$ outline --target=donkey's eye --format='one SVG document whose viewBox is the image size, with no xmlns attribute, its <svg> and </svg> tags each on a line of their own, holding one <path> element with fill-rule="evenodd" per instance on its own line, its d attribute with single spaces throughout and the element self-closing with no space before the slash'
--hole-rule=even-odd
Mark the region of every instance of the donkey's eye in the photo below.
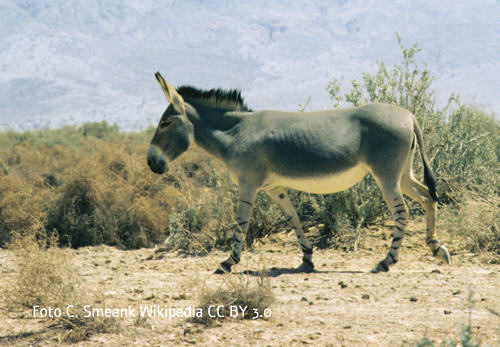
<svg viewBox="0 0 500 347">
<path fill-rule="evenodd" d="M 172 122 L 171 120 L 165 120 L 167 121 L 162 121 L 160 124 L 160 129 L 163 129 L 169 126 Z"/>
</svg>

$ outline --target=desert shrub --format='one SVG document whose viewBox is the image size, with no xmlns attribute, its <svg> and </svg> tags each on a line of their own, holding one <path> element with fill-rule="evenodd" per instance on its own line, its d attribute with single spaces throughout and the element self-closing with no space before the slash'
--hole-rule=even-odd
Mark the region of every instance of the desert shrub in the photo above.
<svg viewBox="0 0 500 347">
<path fill-rule="evenodd" d="M 327 195 L 310 194 L 301 192 L 291 191 L 290 196 L 300 218 L 307 225 L 312 225 L 323 224 L 324 226 L 320 233 L 321 237 L 318 241 L 317 246 L 322 247 L 337 246 L 344 245 L 352 240 L 352 231 L 373 223 L 378 218 L 386 212 L 386 208 L 381 195 L 380 191 L 371 177 L 365 177 L 360 183 L 346 191 Z"/>
<path fill-rule="evenodd" d="M 284 227 L 291 227 L 291 225 L 285 223 L 283 214 L 277 205 L 268 195 L 261 191 L 257 196 L 254 206 L 252 217 L 247 231 L 246 240 L 247 245 L 252 245 L 255 239 L 258 239 L 277 231 Z"/>
<path fill-rule="evenodd" d="M 89 245 L 95 245 L 104 243 L 112 245 L 120 245 L 120 241 L 117 235 L 117 228 L 114 217 L 109 209 L 103 203 L 101 193 L 91 178 L 85 173 L 78 173 L 73 177 L 62 187 L 62 193 L 55 203 L 53 207 L 49 212 L 48 217 L 47 229 L 50 231 L 56 230 L 60 235 L 62 245 L 70 245 L 74 247 L 79 247 Z"/>
<path fill-rule="evenodd" d="M 157 181 L 161 178 L 150 176 L 146 183 L 142 177 L 146 176 L 146 168 L 135 164 L 138 159 L 135 155 L 128 154 L 115 144 L 105 144 L 90 155 L 82 156 L 81 161 L 63 177 L 64 183 L 59 189 L 59 194 L 49 210 L 47 220 L 47 231 L 55 230 L 59 233 L 62 244 L 69 244 L 74 247 L 79 247 L 88 245 L 107 244 L 129 249 L 133 248 L 148 247 L 162 241 L 165 236 L 165 221 L 167 217 L 167 210 L 164 206 L 166 201 L 160 196 L 164 189 Z"/>
<path fill-rule="evenodd" d="M 148 247 L 161 242 L 168 236 L 171 247 L 193 253 L 205 253 L 214 247 L 225 247 L 230 244 L 236 198 L 236 188 L 221 163 L 211 159 L 195 148 L 182 159 L 172 164 L 171 171 L 163 176 L 153 175 L 146 164 L 146 147 L 154 129 L 136 133 L 117 133 L 115 128 L 103 123 L 85 124 L 81 127 L 70 126 L 54 130 L 43 130 L 20 133 L 10 132 L 0 133 L 0 142 L 5 145 L 0 153 L 0 246 L 5 245 L 13 231 L 32 230 L 31 226 L 40 223 L 45 226 L 45 232 L 50 235 L 54 230 L 59 234 L 61 244 L 76 247 L 105 243 L 123 248 Z"/>
<path fill-rule="evenodd" d="M 349 103 L 355 106 L 374 102 L 382 102 L 402 106 L 415 114 L 424 134 L 426 150 L 438 182 L 437 188 L 441 204 L 452 204 L 454 209 L 467 202 L 465 198 L 470 196 L 467 192 L 472 191 L 488 196 L 498 197 L 499 176 L 498 165 L 500 142 L 500 129 L 494 117 L 470 106 L 461 105 L 457 96 L 451 95 L 447 104 L 441 108 L 436 105 L 431 87 L 433 78 L 425 65 L 418 62 L 417 55 L 421 49 L 414 45 L 408 48 L 404 47 L 399 36 L 396 36 L 403 55 L 403 61 L 389 69 L 383 62 L 378 64 L 378 70 L 374 73 L 363 73 L 361 82 L 352 81 L 350 90 L 342 96 L 339 79 L 333 79 L 326 88 L 338 108 L 344 103 Z M 334 219 L 348 218 L 353 225 L 370 221 L 362 214 L 353 213 L 347 206 L 364 206 L 370 217 L 387 210 L 383 205 L 381 197 L 374 187 L 375 183 L 371 180 L 357 185 L 345 192 L 340 204 L 331 203 L 342 214 Z M 417 153 L 413 166 L 417 176 L 422 175 L 422 166 L 420 157 Z M 422 213 L 421 207 L 409 200 L 413 212 Z M 331 223 L 334 235 L 341 232 L 336 227 L 337 223 Z M 359 199 L 365 196 L 367 200 Z"/>
<path fill-rule="evenodd" d="M 185 162 L 173 163 L 170 173 L 175 183 L 168 188 L 176 197 L 172 211 L 167 220 L 167 230 L 168 238 L 166 244 L 167 249 L 177 249 L 187 253 L 196 254 L 205 254 L 215 247 L 227 248 L 232 238 L 232 230 L 235 225 L 235 212 L 237 197 L 236 187 L 230 180 L 222 163 L 214 161 L 199 150 L 195 148 L 191 154 L 185 154 Z"/>
<path fill-rule="evenodd" d="M 119 134 L 119 129 L 117 125 L 110 125 L 105 121 L 99 122 L 91 123 L 84 123 L 81 128 L 82 135 L 88 137 L 92 136 L 101 139 L 108 139 Z"/>
<path fill-rule="evenodd" d="M 114 125 L 110 125 L 105 121 L 93 123 L 85 123 L 81 126 L 67 125 L 57 129 L 43 129 L 20 132 L 10 131 L 5 131 L 0 134 L 0 144 L 2 148 L 24 144 L 28 144 L 31 146 L 45 146 L 49 147 L 61 145 L 67 148 L 78 148 L 96 139 L 103 139 L 109 142 L 118 140 L 127 136 L 119 132 L 118 126 Z"/>
<path fill-rule="evenodd" d="M 498 196 L 499 190 L 499 173 L 498 166 L 500 139 L 500 127 L 493 117 L 469 106 L 461 106 L 450 114 L 446 122 L 437 130 L 440 141 L 430 148 L 430 158 L 438 177 L 443 181 L 440 187 L 443 192 L 443 202 L 459 202 L 463 200 L 466 191 L 471 191 L 486 195 Z"/>
<path fill-rule="evenodd" d="M 0 246 L 4 245 L 10 241 L 12 233 L 15 232 L 22 234 L 29 234 L 45 221 L 45 215 L 44 210 L 47 200 L 43 199 L 50 199 L 43 187 L 38 187 L 32 182 L 27 182 L 18 176 L 10 175 L 0 175 Z"/>
</svg>

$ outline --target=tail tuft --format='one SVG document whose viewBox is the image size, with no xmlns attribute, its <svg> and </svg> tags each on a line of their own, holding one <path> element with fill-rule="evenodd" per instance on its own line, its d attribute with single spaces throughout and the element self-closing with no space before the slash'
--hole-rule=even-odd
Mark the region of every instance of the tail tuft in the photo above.
<svg viewBox="0 0 500 347">
<path fill-rule="evenodd" d="M 426 164 L 425 166 L 424 164 L 424 182 L 427 187 L 428 187 L 430 195 L 435 200 L 433 201 L 439 202 L 439 199 L 437 195 L 436 188 L 436 181 L 431 171 Z"/>
<path fill-rule="evenodd" d="M 436 181 L 434 177 L 427 158 L 425 151 L 421 130 L 415 118 L 414 119 L 414 132 L 416 136 L 420 149 L 421 157 L 423 162 L 424 172 L 424 182 L 428 189 L 430 194 L 434 201 L 438 202 L 438 198 L 436 190 Z"/>
</svg>

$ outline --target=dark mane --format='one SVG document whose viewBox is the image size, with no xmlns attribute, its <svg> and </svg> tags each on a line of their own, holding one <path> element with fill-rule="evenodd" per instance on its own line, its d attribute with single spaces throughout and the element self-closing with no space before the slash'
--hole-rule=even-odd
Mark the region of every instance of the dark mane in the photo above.
<svg viewBox="0 0 500 347">
<path fill-rule="evenodd" d="M 235 89 L 228 90 L 220 89 L 221 88 L 207 90 L 203 90 L 189 86 L 182 86 L 177 88 L 177 92 L 188 102 L 201 102 L 213 107 L 237 111 L 251 111 L 245 103 L 240 91 Z"/>
</svg>

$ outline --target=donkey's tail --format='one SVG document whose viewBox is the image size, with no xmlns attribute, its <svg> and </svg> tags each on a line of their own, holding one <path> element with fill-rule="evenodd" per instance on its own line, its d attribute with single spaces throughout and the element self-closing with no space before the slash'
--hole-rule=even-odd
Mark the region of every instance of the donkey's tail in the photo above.
<svg viewBox="0 0 500 347">
<path fill-rule="evenodd" d="M 434 177 L 433 173 L 430 167 L 426 154 L 422 134 L 421 130 L 417 121 L 414 117 L 414 132 L 416 136 L 419 146 L 424 168 L 424 182 L 427 187 L 432 198 L 436 201 L 438 201 L 436 190 L 436 181 Z"/>
</svg>

